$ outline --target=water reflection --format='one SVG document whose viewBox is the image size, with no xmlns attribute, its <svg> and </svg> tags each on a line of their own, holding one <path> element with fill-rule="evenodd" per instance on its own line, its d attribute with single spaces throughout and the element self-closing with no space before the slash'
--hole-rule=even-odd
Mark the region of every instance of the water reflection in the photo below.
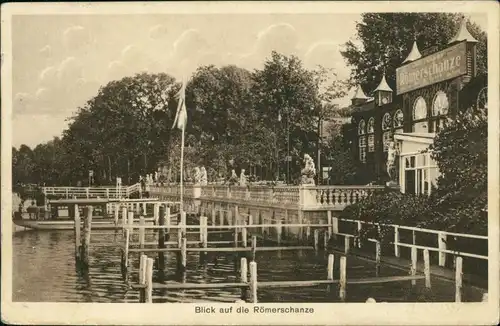
<svg viewBox="0 0 500 326">
<path fill-rule="evenodd" d="M 27 231 L 13 234 L 13 301 L 78 302 L 139 302 L 139 291 L 129 289 L 129 284 L 138 282 L 139 253 L 130 254 L 128 273 L 124 273 L 125 279 L 121 276 L 121 250 L 118 246 L 121 241 L 121 236 L 100 235 L 97 230 L 92 236 L 92 243 L 101 243 L 117 241 L 116 246 L 90 246 L 90 268 L 84 268 L 74 263 L 74 237 L 72 231 L 51 231 L 41 232 Z M 166 284 L 174 282 L 193 283 L 206 283 L 239 282 L 241 257 L 247 257 L 247 263 L 251 261 L 251 253 L 221 253 L 209 252 L 202 258 L 198 252 L 187 252 L 187 269 L 184 273 L 177 270 L 176 252 L 166 252 L 164 269 L 155 268 L 153 281 Z M 303 280 L 326 279 L 327 256 L 325 252 L 314 253 L 310 251 L 284 251 L 279 253 L 275 252 L 257 252 L 258 274 L 259 281 Z M 353 285 L 348 287 L 347 298 L 349 302 L 364 302 L 369 295 L 379 301 L 395 302 L 406 301 L 454 301 L 454 283 L 432 279 L 432 294 L 410 289 L 409 283 L 388 283 L 380 285 Z M 328 293 L 326 286 L 305 288 L 288 288 L 258 289 L 259 302 L 338 302 L 338 289 L 334 285 Z M 177 290 L 155 289 L 153 295 L 154 302 L 233 302 L 241 298 L 241 289 Z M 348 260 L 348 278 L 375 277 L 375 267 L 349 255 Z M 482 294 L 464 287 L 464 295 L 467 300 L 480 301 Z M 406 275 L 406 271 L 397 270 L 383 266 L 381 276 Z M 335 260 L 334 279 L 339 277 L 337 255 Z M 155 259 L 158 267 L 158 254 L 147 254 Z M 416 288 L 423 289 L 423 282 L 419 281 Z"/>
</svg>

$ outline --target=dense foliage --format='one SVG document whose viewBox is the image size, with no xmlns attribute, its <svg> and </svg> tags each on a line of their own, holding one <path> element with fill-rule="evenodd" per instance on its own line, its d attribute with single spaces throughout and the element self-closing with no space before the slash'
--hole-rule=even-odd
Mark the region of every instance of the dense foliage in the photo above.
<svg viewBox="0 0 500 326">
<path fill-rule="evenodd" d="M 375 89 L 379 82 L 383 71 L 385 69 L 388 84 L 394 89 L 396 68 L 400 66 L 411 50 L 415 36 L 421 54 L 432 48 L 436 51 L 443 49 L 457 32 L 459 24 L 462 18 L 459 14 L 441 13 L 367 13 L 362 15 L 361 21 L 356 25 L 357 33 L 356 38 L 361 44 L 351 41 L 347 42 L 342 53 L 348 64 L 353 67 L 351 75 L 351 83 L 362 86 L 365 91 L 370 92 Z M 468 20 L 467 25 L 469 32 L 479 41 L 477 48 L 477 65 L 479 74 L 487 73 L 487 35 L 475 24 Z"/>
</svg>

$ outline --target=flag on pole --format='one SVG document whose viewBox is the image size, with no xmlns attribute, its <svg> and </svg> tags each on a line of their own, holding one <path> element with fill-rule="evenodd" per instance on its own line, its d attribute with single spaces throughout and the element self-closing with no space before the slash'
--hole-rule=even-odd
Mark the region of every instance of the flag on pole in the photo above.
<svg viewBox="0 0 500 326">
<path fill-rule="evenodd" d="M 175 96 L 178 100 L 178 103 L 177 110 L 172 129 L 177 125 L 177 129 L 184 130 L 186 126 L 187 122 L 187 114 L 185 100 L 186 79 L 184 77 L 182 83 L 180 90 L 179 91 Z"/>
</svg>

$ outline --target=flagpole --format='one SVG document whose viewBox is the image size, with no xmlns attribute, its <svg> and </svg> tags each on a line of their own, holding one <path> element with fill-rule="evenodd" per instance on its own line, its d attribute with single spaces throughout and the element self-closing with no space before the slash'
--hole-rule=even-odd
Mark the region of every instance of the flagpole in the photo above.
<svg viewBox="0 0 500 326">
<path fill-rule="evenodd" d="M 180 165 L 180 202 L 181 224 L 185 224 L 184 214 L 183 207 L 183 166 L 184 146 L 184 141 L 185 127 L 183 127 L 181 133 L 181 144 Z"/>
</svg>

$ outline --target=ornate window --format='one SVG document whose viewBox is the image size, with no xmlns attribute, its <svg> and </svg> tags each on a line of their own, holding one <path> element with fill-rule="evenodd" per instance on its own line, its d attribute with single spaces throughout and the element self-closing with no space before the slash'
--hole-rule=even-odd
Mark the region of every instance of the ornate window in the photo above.
<svg viewBox="0 0 500 326">
<path fill-rule="evenodd" d="M 373 117 L 371 117 L 368 121 L 367 134 L 368 132 L 368 152 L 374 152 L 375 145 L 374 138 L 374 127 L 375 121 Z"/>
<path fill-rule="evenodd" d="M 432 111 L 432 115 L 435 116 L 445 115 L 448 113 L 449 103 L 447 95 L 442 91 L 438 91 L 435 96 L 433 102 Z"/>
<path fill-rule="evenodd" d="M 428 132 L 428 125 L 427 121 L 423 120 L 427 118 L 427 106 L 424 98 L 420 96 L 415 100 L 413 108 L 413 122 L 412 131 L 415 132 L 420 132 L 424 133 Z"/>
<path fill-rule="evenodd" d="M 366 133 L 366 129 L 365 122 L 363 119 L 359 122 L 358 127 L 358 135 L 362 135 Z"/>
<path fill-rule="evenodd" d="M 402 111 L 403 110 L 399 109 L 395 112 L 393 119 L 393 125 L 394 129 L 399 129 L 403 127 L 404 120 L 404 116 Z"/>
<path fill-rule="evenodd" d="M 359 152 L 359 160 L 363 163 L 367 162 L 366 161 L 366 125 L 364 120 L 363 119 L 359 122 L 358 126 L 359 144 L 358 142 Z"/>
<path fill-rule="evenodd" d="M 431 157 L 431 153 L 420 153 L 416 154 L 410 154 L 401 156 L 402 170 L 400 176 L 400 185 L 403 193 L 422 194 L 430 195 L 433 186 L 436 186 L 437 180 L 439 173 L 436 162 Z"/>
<path fill-rule="evenodd" d="M 387 113 L 383 116 L 382 121 L 383 141 L 383 152 L 387 152 L 389 148 L 389 145 L 392 139 L 391 128 L 392 119 L 389 113 Z"/>
</svg>

